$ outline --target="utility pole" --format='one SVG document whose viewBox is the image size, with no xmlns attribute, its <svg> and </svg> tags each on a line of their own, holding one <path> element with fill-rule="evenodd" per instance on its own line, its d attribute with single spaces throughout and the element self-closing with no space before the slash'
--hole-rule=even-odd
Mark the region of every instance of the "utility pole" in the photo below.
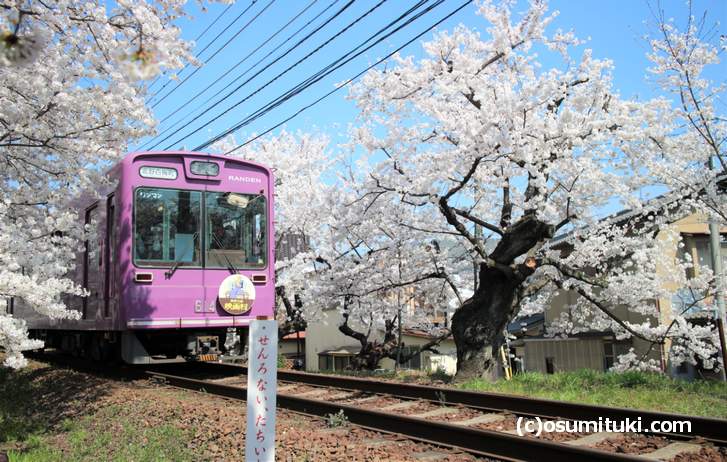
<svg viewBox="0 0 727 462">
<path fill-rule="evenodd" d="M 724 331 L 725 315 L 724 276 L 722 265 L 720 227 L 717 221 L 714 217 L 710 217 L 709 221 L 710 243 L 710 247 L 712 263 L 712 267 L 716 280 L 716 318 L 720 343 L 720 348 L 722 355 L 722 379 L 727 381 L 727 372 L 725 369 L 727 366 L 727 355 L 725 335 Z M 710 157 L 709 166 L 711 170 L 717 170 L 713 162 L 713 158 Z"/>
<path fill-rule="evenodd" d="M 397 290 L 397 321 L 398 325 L 397 328 L 398 332 L 397 345 L 397 349 L 395 365 L 395 371 L 398 371 L 401 357 L 402 341 L 402 316 L 401 293 L 401 286 Z M 398 263 L 398 271 L 399 281 L 401 281 L 401 260 L 400 251 L 401 250 L 397 249 Z"/>
<path fill-rule="evenodd" d="M 398 371 L 401 358 L 402 340 L 402 319 L 401 321 L 402 313 L 401 298 L 400 289 L 398 289 L 397 294 L 398 316 L 397 315 L 398 328 L 397 351 L 395 367 L 395 371 Z"/>
<path fill-rule="evenodd" d="M 720 226 L 714 218 L 710 218 L 709 222 L 710 240 L 710 247 L 713 270 L 716 280 L 716 291 L 715 295 L 716 303 L 716 320 L 722 356 L 722 370 L 721 375 L 723 380 L 727 381 L 727 372 L 725 368 L 727 365 L 727 349 L 724 329 L 725 317 L 724 277 L 723 273 L 721 257 Z"/>
<path fill-rule="evenodd" d="M 479 265 L 476 260 L 477 260 L 477 254 L 475 253 L 473 257 L 473 267 L 474 289 L 475 293 L 478 287 L 479 277 Z M 481 226 L 475 223 L 474 226 L 474 236 L 476 240 L 480 240 L 482 237 L 482 230 Z"/>
</svg>

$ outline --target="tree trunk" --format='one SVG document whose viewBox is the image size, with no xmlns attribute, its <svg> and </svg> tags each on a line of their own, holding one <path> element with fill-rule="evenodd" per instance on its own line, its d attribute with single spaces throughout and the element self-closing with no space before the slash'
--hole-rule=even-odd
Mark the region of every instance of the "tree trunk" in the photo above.
<svg viewBox="0 0 727 462">
<path fill-rule="evenodd" d="M 534 211 L 527 213 L 508 229 L 489 256 L 488 261 L 480 264 L 480 282 L 474 294 L 454 314 L 452 320 L 452 331 L 457 349 L 457 373 L 454 381 L 461 382 L 477 378 L 485 378 L 494 379 L 497 375 L 497 352 L 504 341 L 503 333 L 508 323 L 513 317 L 517 309 L 516 299 L 520 286 L 535 270 L 537 263 L 533 257 L 527 258 L 521 264 L 513 265 L 515 259 L 528 253 L 543 243 L 545 239 L 554 237 L 555 227 L 536 219 Z"/>
<path fill-rule="evenodd" d="M 457 350 L 457 372 L 455 380 L 461 382 L 477 378 L 495 379 L 497 375 L 497 352 L 504 340 L 503 332 L 513 313 L 513 304 L 520 281 L 516 278 L 494 268 L 482 267 L 480 271 L 480 283 L 475 293 L 454 314 L 452 320 L 452 330 Z"/>
<path fill-rule="evenodd" d="M 343 312 L 343 322 L 339 327 L 340 332 L 359 341 L 361 345 L 361 350 L 351 361 L 351 368 L 355 370 L 376 370 L 379 366 L 379 362 L 385 358 L 392 359 L 399 365 L 408 361 L 417 354 L 424 351 L 431 351 L 438 354 L 436 347 L 445 339 L 451 335 L 451 331 L 446 331 L 437 336 L 432 337 L 428 342 L 410 351 L 406 354 L 402 354 L 400 350 L 404 345 L 398 340 L 394 330 L 398 320 L 398 315 L 393 319 L 385 321 L 384 337 L 382 341 L 370 338 L 370 330 L 366 333 L 355 331 L 348 325 L 348 312 Z"/>
<path fill-rule="evenodd" d="M 278 319 L 278 338 L 281 339 L 290 334 L 298 332 L 305 331 L 307 327 L 307 323 L 303 316 L 303 304 L 299 296 L 295 293 L 293 303 L 287 293 L 285 286 L 278 286 L 275 288 L 276 294 L 276 319 Z M 278 301 L 282 302 L 285 312 L 280 312 L 279 308 Z"/>
</svg>

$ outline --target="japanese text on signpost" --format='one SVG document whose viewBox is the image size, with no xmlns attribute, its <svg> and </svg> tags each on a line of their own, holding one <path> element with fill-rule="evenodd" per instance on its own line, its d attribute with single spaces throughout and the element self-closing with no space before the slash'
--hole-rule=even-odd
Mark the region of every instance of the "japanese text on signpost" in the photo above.
<svg viewBox="0 0 727 462">
<path fill-rule="evenodd" d="M 252 320 L 250 327 L 248 358 L 247 410 L 246 461 L 270 462 L 274 461 L 275 441 L 275 425 L 277 362 L 277 322 L 273 320 Z"/>
</svg>

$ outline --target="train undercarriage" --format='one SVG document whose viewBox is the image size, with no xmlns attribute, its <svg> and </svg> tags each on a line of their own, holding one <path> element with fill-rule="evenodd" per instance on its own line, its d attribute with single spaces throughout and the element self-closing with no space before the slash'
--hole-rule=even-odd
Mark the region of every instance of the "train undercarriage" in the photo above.
<svg viewBox="0 0 727 462">
<path fill-rule="evenodd" d="M 121 361 L 128 364 L 150 364 L 176 358 L 182 358 L 189 361 L 214 361 L 234 347 L 229 346 L 228 338 L 236 333 L 240 339 L 246 338 L 241 329 L 215 328 L 217 329 L 183 330 L 173 329 L 114 331 L 105 331 L 35 330 L 30 331 L 31 338 L 44 340 L 44 348 L 53 348 L 75 357 L 84 357 L 101 362 Z M 237 344 L 234 349 L 240 349 Z"/>
</svg>

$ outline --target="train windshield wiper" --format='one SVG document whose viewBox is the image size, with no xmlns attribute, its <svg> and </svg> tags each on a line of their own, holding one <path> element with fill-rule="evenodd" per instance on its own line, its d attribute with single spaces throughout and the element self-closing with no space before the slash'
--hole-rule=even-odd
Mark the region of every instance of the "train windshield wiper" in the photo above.
<svg viewBox="0 0 727 462">
<path fill-rule="evenodd" d="M 166 279 L 170 279 L 176 271 L 183 261 L 182 258 L 186 255 L 187 251 L 192 250 L 193 252 L 195 243 L 200 231 L 196 231 L 192 236 L 192 249 L 187 248 L 181 253 L 179 255 L 175 260 L 169 270 L 165 272 Z"/>
<path fill-rule="evenodd" d="M 221 254 L 225 260 L 227 264 L 227 268 L 230 272 L 232 274 L 237 274 L 238 272 L 237 270 L 230 260 L 224 252 L 221 252 Z M 212 231 L 211 236 L 217 245 L 220 249 L 220 250 L 224 250 L 224 247 L 219 240 Z"/>
</svg>

